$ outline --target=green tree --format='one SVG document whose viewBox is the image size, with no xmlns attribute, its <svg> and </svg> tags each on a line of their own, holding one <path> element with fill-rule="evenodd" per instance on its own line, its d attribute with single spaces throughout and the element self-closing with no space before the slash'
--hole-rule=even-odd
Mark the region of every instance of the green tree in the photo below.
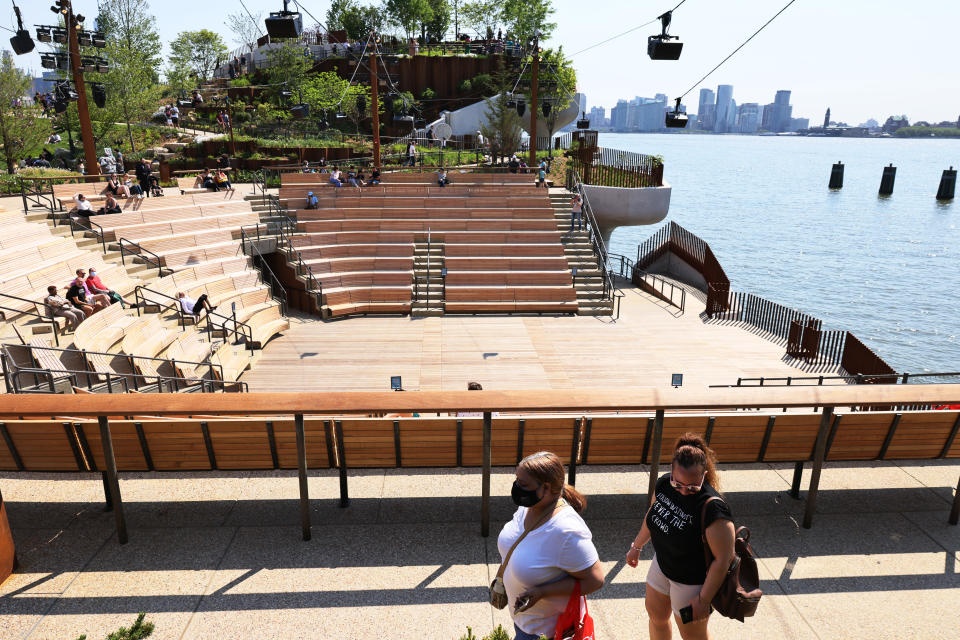
<svg viewBox="0 0 960 640">
<path fill-rule="evenodd" d="M 8 172 L 14 173 L 18 161 L 26 152 L 43 144 L 49 136 L 51 131 L 50 121 L 41 117 L 40 108 L 24 105 L 22 100 L 29 92 L 32 81 L 30 75 L 16 67 L 9 52 L 4 52 L 0 61 L 0 135 Z"/>
<path fill-rule="evenodd" d="M 450 24 L 452 11 L 448 0 L 428 0 L 431 10 L 431 14 L 430 18 L 421 23 L 421 37 L 432 41 L 443 42 Z"/>
<path fill-rule="evenodd" d="M 219 34 L 206 29 L 195 31 L 183 31 L 170 43 L 171 53 L 167 75 L 171 85 L 180 84 L 180 88 L 184 88 L 189 85 L 188 79 L 195 76 L 198 81 L 207 81 L 211 76 L 219 61 L 228 54 L 228 50 Z"/>
<path fill-rule="evenodd" d="M 356 41 L 365 41 L 371 31 L 379 33 L 383 30 L 386 24 L 386 17 L 383 10 L 377 6 L 362 5 L 355 0 L 346 0 L 332 4 L 326 13 L 327 27 L 332 30 L 345 30 L 349 38 Z"/>
<path fill-rule="evenodd" d="M 552 138 L 556 132 L 559 114 L 571 105 L 575 97 L 577 77 L 572 62 L 564 55 L 562 46 L 556 49 L 541 49 L 538 80 L 538 100 L 539 104 L 538 125 L 538 139 L 542 137 Z M 532 68 L 527 64 L 527 69 L 520 79 L 520 85 L 529 105 L 532 101 Z M 543 115 L 542 106 L 545 102 L 551 104 L 550 113 Z M 541 126 L 546 124 L 546 130 Z"/>
<path fill-rule="evenodd" d="M 407 38 L 411 38 L 420 25 L 430 21 L 433 17 L 433 12 L 429 0 L 386 0 L 384 8 L 391 23 L 403 29 Z"/>
<path fill-rule="evenodd" d="M 507 106 L 507 92 L 509 88 L 509 80 L 503 72 L 496 74 L 496 83 L 499 93 L 491 98 L 484 98 L 487 108 L 484 114 L 485 120 L 481 127 L 482 134 L 489 141 L 492 161 L 496 163 L 501 159 L 509 156 L 519 149 L 522 137 L 521 121 L 515 108 Z"/>
<path fill-rule="evenodd" d="M 265 72 L 267 84 L 274 85 L 270 90 L 272 96 L 278 95 L 280 91 L 286 90 L 293 92 L 295 99 L 302 89 L 308 73 L 313 65 L 313 60 L 301 45 L 286 43 L 281 46 L 270 49 L 267 54 L 267 66 Z M 286 89 L 278 85 L 285 85 Z"/>
<path fill-rule="evenodd" d="M 541 40 L 548 40 L 558 24 L 549 21 L 555 11 L 550 0 L 501 0 L 500 22 L 505 25 L 513 38 L 523 43 L 533 38 L 537 30 L 541 30 Z"/>
<path fill-rule="evenodd" d="M 349 81 L 339 76 L 335 71 L 318 73 L 309 77 L 302 85 L 303 100 L 310 106 L 312 116 L 321 117 L 325 111 L 329 115 L 338 109 L 341 98 L 350 87 Z"/>
<path fill-rule="evenodd" d="M 106 57 L 110 60 L 111 70 L 106 74 L 100 74 L 95 79 L 104 83 L 107 95 L 105 107 L 94 114 L 100 121 L 109 123 L 120 122 L 125 124 L 131 150 L 136 151 L 131 124 L 148 119 L 159 101 L 161 90 L 158 84 L 160 61 L 161 40 L 147 0 L 101 0 L 97 24 L 107 37 Z"/>
<path fill-rule="evenodd" d="M 500 23 L 500 7 L 501 3 L 497 0 L 476 0 L 460 5 L 459 15 L 461 22 L 471 28 L 479 35 L 485 37 L 489 33 L 494 33 Z"/>
</svg>

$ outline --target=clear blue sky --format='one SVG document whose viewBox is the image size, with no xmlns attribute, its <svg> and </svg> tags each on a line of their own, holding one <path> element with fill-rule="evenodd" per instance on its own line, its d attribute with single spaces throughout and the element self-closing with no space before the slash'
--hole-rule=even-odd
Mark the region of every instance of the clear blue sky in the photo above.
<svg viewBox="0 0 960 640">
<path fill-rule="evenodd" d="M 736 102 L 769 103 L 777 89 L 793 90 L 794 117 L 808 117 L 817 124 L 829 105 L 834 119 L 856 124 L 872 117 L 882 122 L 889 114 L 905 114 L 912 120 L 956 120 L 960 115 L 960 83 L 957 79 L 957 40 L 960 35 L 960 3 L 956 0 L 922 0 L 907 4 L 897 0 L 799 0 L 702 85 L 715 89 L 717 84 L 733 84 Z M 680 61 L 650 61 L 645 52 L 647 35 L 659 31 L 654 24 L 573 58 L 589 105 L 613 106 L 617 99 L 665 93 L 673 99 L 688 88 L 784 5 L 788 0 L 689 0 L 675 12 L 671 31 L 685 42 Z M 551 45 L 562 44 L 570 54 L 654 18 L 677 3 L 624 0 L 554 0 L 558 26 Z M 162 39 L 167 43 L 181 30 L 205 27 L 220 32 L 232 47 L 232 36 L 223 23 L 224 13 L 242 11 L 239 1 L 154 0 L 150 3 L 157 16 Z M 54 17 L 46 0 L 19 0 L 26 23 L 50 23 Z M 252 12 L 282 9 L 282 0 L 244 0 Z M 323 20 L 330 0 L 304 0 L 303 7 Z M 75 10 L 92 18 L 96 13 L 96 0 L 74 0 Z M 18 58 L 19 65 L 40 71 L 37 53 Z M 697 88 L 683 101 L 696 111 Z M 14 27 L 15 18 L 8 4 L 6 26 Z"/>
</svg>

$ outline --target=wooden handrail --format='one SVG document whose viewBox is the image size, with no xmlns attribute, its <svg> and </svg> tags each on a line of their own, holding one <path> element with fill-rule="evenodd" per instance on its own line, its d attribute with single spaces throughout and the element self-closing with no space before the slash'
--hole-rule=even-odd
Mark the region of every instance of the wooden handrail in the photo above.
<svg viewBox="0 0 960 640">
<path fill-rule="evenodd" d="M 605 391 L 590 390 L 363 392 L 252 393 L 225 397 L 200 397 L 188 395 L 114 394 L 107 396 L 39 396 L 7 395 L 0 407 L 0 417 L 13 418 L 22 415 L 181 415 L 198 413 L 224 415 L 361 414 L 374 412 L 531 411 L 625 411 L 689 409 L 776 408 L 784 407 L 960 404 L 960 384 L 914 385 L 848 385 L 841 387 L 807 387 L 695 389 L 645 387 Z"/>
</svg>

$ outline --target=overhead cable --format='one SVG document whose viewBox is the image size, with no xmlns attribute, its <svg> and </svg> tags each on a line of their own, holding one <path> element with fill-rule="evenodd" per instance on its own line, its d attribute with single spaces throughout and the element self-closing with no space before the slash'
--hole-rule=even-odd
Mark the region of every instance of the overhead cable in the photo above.
<svg viewBox="0 0 960 640">
<path fill-rule="evenodd" d="M 600 42 L 580 50 L 570 55 L 572 57 L 612 41 L 630 33 L 648 26 L 659 21 L 660 17 L 659 16 L 645 23 L 618 34 Z M 673 12 L 686 2 L 686 0 L 682 0 L 668 12 Z"/>
<path fill-rule="evenodd" d="M 681 99 L 696 88 L 708 77 L 748 43 L 796 1 L 797 0 L 791 0 L 763 25 L 732 52 L 699 80 L 685 92 L 680 97 Z"/>
</svg>

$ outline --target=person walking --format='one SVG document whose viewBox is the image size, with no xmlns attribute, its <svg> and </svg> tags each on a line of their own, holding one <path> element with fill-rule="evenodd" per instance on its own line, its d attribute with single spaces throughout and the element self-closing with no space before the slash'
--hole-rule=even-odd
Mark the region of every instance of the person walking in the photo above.
<svg viewBox="0 0 960 640">
<path fill-rule="evenodd" d="M 152 169 L 149 159 L 143 157 L 135 168 L 135 174 L 140 185 L 142 194 L 148 197 L 151 195 L 150 188 L 150 180 Z"/>
<path fill-rule="evenodd" d="M 557 622 L 579 580 L 582 595 L 594 593 L 604 585 L 604 573 L 592 540 L 592 534 L 580 515 L 586 506 L 586 498 L 565 482 L 565 471 L 561 460 L 554 453 L 542 451 L 528 456 L 517 465 L 511 496 L 518 508 L 513 517 L 501 530 L 497 543 L 503 562 L 501 566 L 503 586 L 507 596 L 507 606 L 515 627 L 516 640 L 536 640 L 542 634 L 553 638 Z"/>
<path fill-rule="evenodd" d="M 407 146 L 406 156 L 407 154 L 406 166 L 415 166 L 416 162 L 416 147 L 412 139 Z"/>
<path fill-rule="evenodd" d="M 710 604 L 720 587 L 734 557 L 735 531 L 730 510 L 719 492 L 715 455 L 700 434 L 689 432 L 680 436 L 675 444 L 670 473 L 660 477 L 656 484 L 654 499 L 645 517 L 640 531 L 633 541 L 626 555 L 626 563 L 636 569 L 641 550 L 647 542 L 653 541 L 654 556 L 647 576 L 646 603 L 650 640 L 669 640 L 671 636 L 670 614 L 672 610 L 683 640 L 707 640 L 709 616 L 712 610 Z M 703 531 L 713 557 L 711 564 L 706 566 Z"/>
<path fill-rule="evenodd" d="M 574 194 L 571 200 L 571 216 L 570 233 L 574 232 L 574 226 L 577 225 L 578 231 L 582 231 L 583 226 L 582 200 L 580 194 Z"/>
</svg>

